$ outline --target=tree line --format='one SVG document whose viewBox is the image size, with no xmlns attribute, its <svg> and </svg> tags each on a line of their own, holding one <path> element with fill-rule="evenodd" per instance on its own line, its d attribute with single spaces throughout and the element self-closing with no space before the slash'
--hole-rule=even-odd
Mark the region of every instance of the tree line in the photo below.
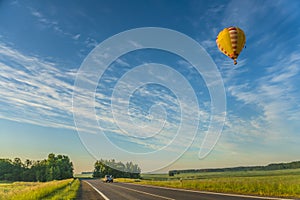
<svg viewBox="0 0 300 200">
<path fill-rule="evenodd" d="M 68 156 L 64 155 L 57 155 L 50 153 L 47 159 L 35 161 L 27 159 L 23 163 L 20 158 L 14 158 L 13 160 L 9 159 L 0 159 L 0 180 L 13 181 L 21 181 L 34 182 L 36 181 L 43 182 L 55 180 L 60 180 L 74 177 L 73 176 L 73 165 Z"/>
<path fill-rule="evenodd" d="M 266 170 L 264 171 L 270 170 L 274 170 L 291 169 L 295 169 L 300 168 L 300 161 L 293 161 L 295 162 L 283 163 L 273 163 L 266 166 L 254 166 L 238 167 L 226 168 L 222 168 L 202 169 L 196 169 L 176 170 L 170 170 L 169 172 L 169 176 L 173 176 L 177 174 L 184 173 L 192 173 L 211 172 L 225 172 L 244 171 L 261 171 Z"/>
<path fill-rule="evenodd" d="M 102 177 L 104 177 L 106 175 L 112 175 L 113 177 L 120 178 L 140 178 L 141 169 L 140 168 L 137 164 L 133 164 L 132 162 L 126 162 L 125 164 L 121 162 L 116 162 L 114 159 L 110 160 L 105 160 L 101 159 L 101 160 L 96 161 L 94 165 L 93 177 L 97 178 Z"/>
</svg>

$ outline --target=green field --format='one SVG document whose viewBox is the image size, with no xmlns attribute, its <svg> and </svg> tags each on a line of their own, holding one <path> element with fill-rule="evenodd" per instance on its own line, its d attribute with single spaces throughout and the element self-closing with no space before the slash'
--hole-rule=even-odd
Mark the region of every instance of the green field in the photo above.
<svg viewBox="0 0 300 200">
<path fill-rule="evenodd" d="M 230 193 L 244 194 L 264 196 L 287 197 L 293 197 L 300 198 L 300 169 L 294 169 L 292 170 L 257 171 L 229 172 L 215 172 L 189 173 L 184 173 L 169 177 L 168 174 L 143 174 L 141 180 L 135 180 L 117 179 L 120 181 L 124 181 L 133 182 L 137 184 L 147 184 L 159 186 L 179 188 L 207 191 Z"/>
<path fill-rule="evenodd" d="M 74 177 L 77 178 L 93 178 L 93 174 L 91 173 L 87 174 L 75 174 Z"/>
<path fill-rule="evenodd" d="M 68 179 L 66 180 L 46 182 L 26 182 L 0 183 L 0 200 L 20 200 L 18 199 L 26 200 L 30 200 L 47 199 L 51 200 L 66 199 L 75 199 L 81 182 L 77 179 Z"/>
</svg>

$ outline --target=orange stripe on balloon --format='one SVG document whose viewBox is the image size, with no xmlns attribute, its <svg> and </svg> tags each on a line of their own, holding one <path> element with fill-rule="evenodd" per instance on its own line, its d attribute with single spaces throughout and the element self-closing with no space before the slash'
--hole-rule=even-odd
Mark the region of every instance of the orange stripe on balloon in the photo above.
<svg viewBox="0 0 300 200">
<path fill-rule="evenodd" d="M 236 30 L 236 28 L 234 27 L 230 27 L 228 28 L 229 32 L 231 30 Z"/>
<path fill-rule="evenodd" d="M 237 46 L 238 35 L 237 30 L 235 27 L 230 27 L 229 29 L 228 27 L 229 32 L 230 40 L 231 38 L 231 42 L 232 46 L 231 44 L 234 53 L 229 56 L 232 58 L 234 58 L 236 54 Z"/>
</svg>

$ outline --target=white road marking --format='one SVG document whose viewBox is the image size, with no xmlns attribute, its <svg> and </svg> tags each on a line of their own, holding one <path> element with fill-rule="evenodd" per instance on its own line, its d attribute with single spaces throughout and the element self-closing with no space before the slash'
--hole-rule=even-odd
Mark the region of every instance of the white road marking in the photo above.
<svg viewBox="0 0 300 200">
<path fill-rule="evenodd" d="M 163 198 L 161 199 L 175 200 L 175 199 L 163 196 L 158 195 L 145 192 L 129 188 L 125 187 L 124 187 L 117 185 L 114 184 L 114 186 L 129 190 L 140 193 L 156 197 Z"/>
<path fill-rule="evenodd" d="M 276 200 L 295 200 L 293 199 L 278 198 L 274 197 L 265 197 L 255 196 L 247 195 L 237 194 L 219 193 L 215 192 L 201 191 L 191 190 L 176 188 L 171 188 L 158 186 L 146 185 L 138 184 L 128 183 L 124 183 L 126 184 L 137 185 L 145 187 L 157 188 L 170 190 L 179 191 L 194 192 L 192 193 L 208 194 L 219 195 L 226 196 L 241 197 L 250 198 L 259 199 Z"/>
<path fill-rule="evenodd" d="M 84 181 L 85 182 L 88 184 L 97 192 L 106 200 L 111 200 L 106 196 L 100 191 L 91 184 L 89 182 L 85 181 Z"/>
</svg>

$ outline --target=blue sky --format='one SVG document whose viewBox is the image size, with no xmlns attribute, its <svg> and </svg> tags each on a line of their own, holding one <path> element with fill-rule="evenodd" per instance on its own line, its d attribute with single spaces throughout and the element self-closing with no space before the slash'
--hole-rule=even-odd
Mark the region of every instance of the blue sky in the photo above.
<svg viewBox="0 0 300 200">
<path fill-rule="evenodd" d="M 124 161 L 132 160 L 147 170 L 162 168 L 162 161 L 173 155 L 183 154 L 179 159 L 166 165 L 164 169 L 220 167 L 247 165 L 263 165 L 273 162 L 283 162 L 299 160 L 300 100 L 300 42 L 299 1 L 165 1 L 0 1 L 0 137 L 0 157 L 40 159 L 44 158 L 51 152 L 69 155 L 73 161 L 76 172 L 92 170 L 96 158 L 113 158 Z M 99 126 L 92 127 L 83 125 L 79 129 L 75 127 L 72 97 L 74 91 L 77 73 L 84 60 L 97 45 L 116 34 L 128 30 L 142 27 L 160 27 L 174 30 L 182 33 L 198 42 L 212 58 L 221 76 L 226 96 L 226 116 L 222 133 L 216 145 L 209 155 L 202 159 L 198 158 L 199 149 L 207 132 L 212 113 L 210 92 L 204 79 L 190 63 L 173 53 L 152 49 L 134 51 L 121 56 L 108 67 L 98 83 L 93 104 Z M 234 66 L 232 60 L 220 53 L 215 44 L 215 38 L 220 30 L 233 25 L 245 30 L 247 41 L 246 47 L 238 58 L 238 64 Z M 194 92 L 197 102 L 185 97 L 181 99 L 175 91 L 157 82 L 169 83 L 173 69 L 179 73 L 173 75 L 174 83 L 185 84 Z M 168 71 L 162 70 L 160 76 L 155 76 L 153 83 L 132 87 L 138 81 L 146 80 L 149 73 L 160 72 L 150 67 L 151 63 L 157 63 L 169 67 Z M 117 147 L 132 154 L 109 152 L 101 140 L 101 131 Z M 126 103 L 123 98 L 116 98 L 115 87 L 133 89 L 128 106 L 123 110 Z M 171 142 L 175 146 L 161 153 L 159 157 L 147 157 L 148 153 L 161 150 Z M 182 116 L 190 116 L 186 125 L 186 133 L 176 132 L 181 126 Z M 93 113 L 78 109 L 83 119 L 88 120 L 94 117 Z M 138 68 L 141 64 L 149 70 L 138 74 Z M 123 75 L 132 73 L 138 79 L 126 79 Z M 184 134 L 180 139 L 172 140 L 177 134 Z M 144 159 L 138 159 L 137 153 L 144 153 Z M 113 113 L 111 104 L 116 106 L 117 112 Z M 192 131 L 196 125 L 197 130 L 194 138 Z M 84 133 L 78 135 L 77 130 Z"/>
</svg>

